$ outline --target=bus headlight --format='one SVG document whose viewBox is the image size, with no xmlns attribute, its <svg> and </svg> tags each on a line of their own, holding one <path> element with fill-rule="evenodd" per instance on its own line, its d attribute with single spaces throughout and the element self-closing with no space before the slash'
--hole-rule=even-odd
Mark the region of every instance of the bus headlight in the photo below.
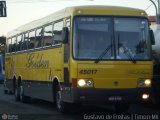
<svg viewBox="0 0 160 120">
<path fill-rule="evenodd" d="M 93 86 L 93 81 L 91 80 L 87 80 L 86 83 L 86 85 L 90 87 Z"/>
<path fill-rule="evenodd" d="M 138 85 L 139 87 L 143 87 L 148 86 L 146 87 L 151 86 L 151 79 L 143 79 L 145 80 L 140 80 L 138 81 Z"/>
<path fill-rule="evenodd" d="M 138 82 L 138 86 L 142 87 L 143 85 L 144 87 L 144 80 L 139 80 Z"/>
<path fill-rule="evenodd" d="M 80 79 L 76 82 L 78 83 L 78 87 L 93 87 L 93 80 L 89 79 Z"/>
<path fill-rule="evenodd" d="M 150 86 L 151 84 L 151 80 L 150 79 L 146 79 L 144 82 L 144 83 L 146 86 Z"/>
<path fill-rule="evenodd" d="M 86 81 L 84 79 L 80 79 L 79 81 L 78 79 L 78 86 L 82 87 L 86 85 Z"/>
</svg>

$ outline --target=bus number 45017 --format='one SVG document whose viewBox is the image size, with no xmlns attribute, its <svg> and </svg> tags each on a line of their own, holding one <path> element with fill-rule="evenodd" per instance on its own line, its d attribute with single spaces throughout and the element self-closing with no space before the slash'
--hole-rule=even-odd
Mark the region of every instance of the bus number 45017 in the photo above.
<svg viewBox="0 0 160 120">
<path fill-rule="evenodd" d="M 82 74 L 96 74 L 97 72 L 97 70 L 80 70 L 79 73 Z"/>
</svg>

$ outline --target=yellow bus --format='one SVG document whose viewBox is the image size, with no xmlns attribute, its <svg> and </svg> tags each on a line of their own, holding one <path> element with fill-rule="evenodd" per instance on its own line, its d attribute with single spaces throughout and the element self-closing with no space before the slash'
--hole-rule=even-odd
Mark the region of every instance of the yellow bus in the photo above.
<svg viewBox="0 0 160 120">
<path fill-rule="evenodd" d="M 116 110 L 126 111 L 131 103 L 136 102 L 143 102 L 151 100 L 151 85 L 153 66 L 151 52 L 151 46 L 154 42 L 153 33 L 150 29 L 147 14 L 142 10 L 124 7 L 106 6 L 78 6 L 74 7 L 69 7 L 38 20 L 29 23 L 19 27 L 16 29 L 8 33 L 7 38 L 5 65 L 6 70 L 5 91 L 15 94 L 15 99 L 18 101 L 26 102 L 28 97 L 33 97 L 55 102 L 58 110 L 63 112 L 70 107 L 71 103 L 84 104 L 111 104 L 115 105 Z"/>
</svg>

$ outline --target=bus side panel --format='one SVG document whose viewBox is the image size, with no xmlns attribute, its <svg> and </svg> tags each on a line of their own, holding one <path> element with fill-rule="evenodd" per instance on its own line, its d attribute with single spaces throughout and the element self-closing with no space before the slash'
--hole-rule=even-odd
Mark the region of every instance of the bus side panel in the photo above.
<svg viewBox="0 0 160 120">
<path fill-rule="evenodd" d="M 4 84 L 6 85 L 7 89 L 8 89 L 13 92 L 13 83 L 14 69 L 14 63 L 11 56 L 10 55 L 6 55 L 5 62 L 5 76 L 6 78 Z"/>
<path fill-rule="evenodd" d="M 54 76 L 56 76 L 58 78 L 59 82 L 63 82 L 63 53 L 63 48 L 64 47 L 60 46 L 55 48 L 50 48 L 39 50 L 27 52 L 23 54 L 17 54 L 15 57 L 15 72 L 17 76 L 21 76 L 22 80 L 22 83 L 24 87 L 25 94 L 33 97 L 51 101 L 53 100 L 52 93 L 52 81 Z"/>
</svg>

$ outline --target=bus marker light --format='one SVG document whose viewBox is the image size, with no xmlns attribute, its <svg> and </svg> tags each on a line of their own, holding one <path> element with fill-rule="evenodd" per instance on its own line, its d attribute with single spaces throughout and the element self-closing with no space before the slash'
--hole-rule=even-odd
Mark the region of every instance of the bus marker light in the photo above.
<svg viewBox="0 0 160 120">
<path fill-rule="evenodd" d="M 72 85 L 73 87 L 77 87 L 77 80 L 78 79 L 74 78 L 72 80 Z"/>
<path fill-rule="evenodd" d="M 79 14 L 82 14 L 82 11 L 81 10 L 77 10 L 78 15 Z"/>
</svg>

